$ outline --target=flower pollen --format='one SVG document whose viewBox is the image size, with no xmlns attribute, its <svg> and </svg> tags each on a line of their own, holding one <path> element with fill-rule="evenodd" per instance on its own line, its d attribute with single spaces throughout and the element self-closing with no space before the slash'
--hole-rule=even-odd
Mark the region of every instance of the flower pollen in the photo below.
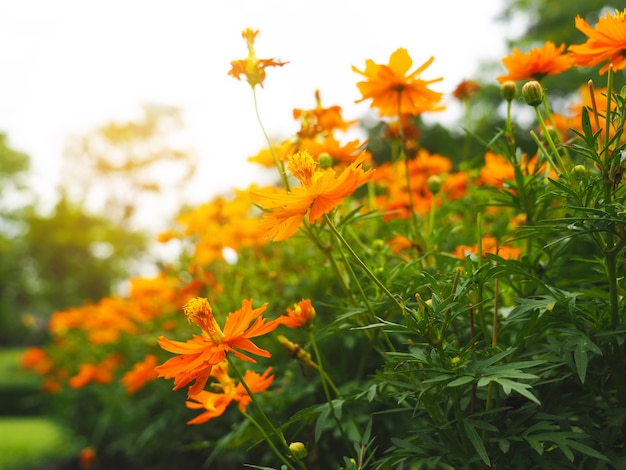
<svg viewBox="0 0 626 470">
<path fill-rule="evenodd" d="M 216 344 L 220 344 L 224 336 L 222 331 L 213 314 L 212 309 L 207 299 L 203 298 L 192 298 L 187 302 L 183 308 L 184 313 L 190 322 L 194 322 L 202 330 L 204 335 L 211 339 Z"/>
</svg>

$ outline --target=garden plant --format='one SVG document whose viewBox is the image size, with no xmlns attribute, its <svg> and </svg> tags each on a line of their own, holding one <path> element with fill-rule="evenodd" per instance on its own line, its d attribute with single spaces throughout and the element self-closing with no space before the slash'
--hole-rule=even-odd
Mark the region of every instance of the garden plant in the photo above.
<svg viewBox="0 0 626 470">
<path fill-rule="evenodd" d="M 427 76 L 434 57 L 415 67 L 409 49 L 391 50 L 388 63 L 353 64 L 358 90 L 379 119 L 376 149 L 366 140 L 344 138 L 361 123 L 344 120 L 340 105 L 322 105 L 322 92 L 315 92 L 315 108 L 293 110 L 299 131 L 281 143 L 267 138 L 257 98 L 266 79 L 290 66 L 286 61 L 256 58 L 256 30 L 243 31 L 249 55 L 232 63 L 230 72 L 250 93 L 250 112 L 256 113 L 268 145 L 249 161 L 274 170 L 276 184 L 238 190 L 182 212 L 160 242 L 180 245 L 181 255 L 152 278 L 129 279 L 127 292 L 53 314 L 46 346 L 27 350 L 22 363 L 38 371 L 56 412 L 84 440 L 83 467 L 130 468 L 385 469 L 535 468 L 548 469 L 626 468 L 626 319 L 625 274 L 626 222 L 625 151 L 626 89 L 620 88 L 626 61 L 626 11 L 606 12 L 594 26 L 579 17 L 571 21 L 581 33 L 580 45 L 547 43 L 524 52 L 516 49 L 502 61 L 508 72 L 492 79 L 500 85 L 502 125 L 487 136 L 465 135 L 483 149 L 479 155 L 438 155 L 421 146 L 421 116 L 445 110 L 444 94 L 436 91 L 440 78 Z M 590 73 L 577 96 L 565 98 L 541 82 L 576 66 Z M 458 86 L 453 96 L 469 108 L 480 85 L 469 79 Z M 518 119 L 533 119 L 532 153 L 520 148 Z"/>
</svg>

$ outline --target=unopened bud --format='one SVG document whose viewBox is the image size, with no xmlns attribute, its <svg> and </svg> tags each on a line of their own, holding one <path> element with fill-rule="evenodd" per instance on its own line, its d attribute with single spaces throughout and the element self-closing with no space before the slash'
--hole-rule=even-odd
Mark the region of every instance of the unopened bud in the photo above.
<svg viewBox="0 0 626 470">
<path fill-rule="evenodd" d="M 576 180 L 580 180 L 581 179 L 587 174 L 587 170 L 585 166 L 581 164 L 577 164 L 579 165 L 575 165 L 572 169 L 572 175 Z"/>
<path fill-rule="evenodd" d="M 327 153 L 323 153 L 318 156 L 318 164 L 321 169 L 332 167 L 333 163 L 333 159 L 331 155 Z"/>
<path fill-rule="evenodd" d="M 431 175 L 427 180 L 427 186 L 429 190 L 432 194 L 438 194 L 440 191 L 442 186 L 442 182 L 441 178 L 437 175 Z"/>
<path fill-rule="evenodd" d="M 517 84 L 513 81 L 505 81 L 501 86 L 500 90 L 501 92 L 501 96 L 507 101 L 511 101 L 516 98 L 517 94 Z"/>
<path fill-rule="evenodd" d="M 522 88 L 522 95 L 529 106 L 537 107 L 543 102 L 544 94 L 543 88 L 539 82 L 533 80 L 526 83 Z"/>
<path fill-rule="evenodd" d="M 289 450 L 293 456 L 294 457 L 298 459 L 302 459 L 306 457 L 308 453 L 305 446 L 302 442 L 293 442 L 289 444 Z"/>
</svg>

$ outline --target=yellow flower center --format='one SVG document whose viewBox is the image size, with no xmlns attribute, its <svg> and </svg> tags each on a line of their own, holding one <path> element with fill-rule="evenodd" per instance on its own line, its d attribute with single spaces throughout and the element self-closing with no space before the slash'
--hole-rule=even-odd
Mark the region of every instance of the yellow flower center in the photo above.
<svg viewBox="0 0 626 470">
<path fill-rule="evenodd" d="M 224 334 L 214 317 L 212 312 L 212 308 L 206 298 L 192 298 L 187 302 L 183 308 L 183 310 L 189 321 L 192 321 L 201 328 L 204 334 L 216 344 L 220 344 L 224 336 Z"/>
<path fill-rule="evenodd" d="M 318 164 L 310 154 L 306 151 L 302 151 L 293 155 L 289 158 L 288 169 L 301 183 L 304 187 L 310 187 L 314 180 L 314 176 L 318 170 Z"/>
</svg>

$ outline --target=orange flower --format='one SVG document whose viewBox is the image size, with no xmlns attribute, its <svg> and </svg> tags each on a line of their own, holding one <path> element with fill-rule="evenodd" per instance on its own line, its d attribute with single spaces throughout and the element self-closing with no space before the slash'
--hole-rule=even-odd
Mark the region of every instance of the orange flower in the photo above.
<svg viewBox="0 0 626 470">
<path fill-rule="evenodd" d="M 344 198 L 353 193 L 355 189 L 370 178 L 373 170 L 363 171 L 362 166 L 367 155 L 363 153 L 338 176 L 332 168 L 320 170 L 317 163 L 308 152 L 304 151 L 291 156 L 288 167 L 291 173 L 301 182 L 302 186 L 294 187 L 288 192 L 279 192 L 275 190 L 266 190 L 252 191 L 250 195 L 253 201 L 262 207 L 266 211 L 263 215 L 263 225 L 268 237 L 277 241 L 287 239 L 296 232 L 307 212 L 309 212 L 308 222 L 313 223 L 342 203 Z"/>
<path fill-rule="evenodd" d="M 327 135 L 336 130 L 346 131 L 355 121 L 344 121 L 341 115 L 342 110 L 340 106 L 332 106 L 328 108 L 323 108 L 321 104 L 320 92 L 317 89 L 315 92 L 316 108 L 310 110 L 294 109 L 293 114 L 294 119 L 300 121 L 300 129 L 296 134 L 301 138 L 313 138 L 319 135 Z"/>
<path fill-rule="evenodd" d="M 252 309 L 252 300 L 243 300 L 241 309 L 229 314 L 222 330 L 215 319 L 210 305 L 205 298 L 193 298 L 184 307 L 184 312 L 188 318 L 201 328 L 202 336 L 193 335 L 193 339 L 182 342 L 169 340 L 161 335 L 158 339 L 159 345 L 166 350 L 180 355 L 168 360 L 156 368 L 159 377 L 174 378 L 174 390 L 180 389 L 195 380 L 188 392 L 189 396 L 197 394 L 204 388 L 213 367 L 225 359 L 227 352 L 247 362 L 257 362 L 253 359 L 239 351 L 244 351 L 264 357 L 270 357 L 271 353 L 256 346 L 250 339 L 273 331 L 280 323 L 276 320 L 268 321 L 260 315 L 266 310 L 267 303 L 256 309 Z"/>
<path fill-rule="evenodd" d="M 21 358 L 21 367 L 28 369 L 32 369 L 37 373 L 41 375 L 49 374 L 53 367 L 53 362 L 42 348 L 36 347 L 30 347 L 25 350 Z"/>
<path fill-rule="evenodd" d="M 504 181 L 512 181 L 514 178 L 514 168 L 507 159 L 491 151 L 487 151 L 484 158 L 485 160 L 484 166 L 480 170 L 480 178 L 483 184 L 490 186 L 497 186 L 501 187 L 504 185 Z"/>
<path fill-rule="evenodd" d="M 221 415 L 232 402 L 237 402 L 241 411 L 245 412 L 247 406 L 250 402 L 251 398 L 242 383 L 236 383 L 228 374 L 228 363 L 224 361 L 214 367 L 211 375 L 216 378 L 218 383 L 213 386 L 221 391 L 221 393 L 211 392 L 203 390 L 196 394 L 189 396 L 190 400 L 186 402 L 186 406 L 191 409 L 205 409 L 205 411 L 186 424 L 201 424 Z M 267 389 L 271 384 L 275 375 L 269 375 L 271 371 L 271 366 L 263 374 L 259 374 L 250 370 L 246 370 L 243 379 L 251 392 L 258 393 Z"/>
<path fill-rule="evenodd" d="M 533 79 L 538 81 L 546 76 L 559 74 L 571 68 L 572 64 L 572 60 L 569 55 L 564 54 L 565 44 L 562 44 L 557 48 L 553 42 L 548 41 L 540 48 L 532 48 L 529 53 L 522 53 L 517 48 L 513 48 L 513 53 L 501 60 L 508 70 L 508 74 L 497 77 L 498 82 L 503 83 L 510 80 L 512 81 L 527 80 Z"/>
<path fill-rule="evenodd" d="M 443 94 L 429 89 L 427 85 L 443 80 L 439 78 L 427 81 L 417 77 L 433 62 L 434 57 L 432 57 L 414 71 L 409 73 L 413 62 L 406 49 L 400 48 L 390 55 L 389 65 L 376 64 L 370 58 L 366 62 L 365 70 L 361 71 L 353 66 L 351 70 L 364 76 L 368 80 L 356 83 L 363 97 L 355 102 L 372 99 L 371 108 L 377 108 L 380 114 L 384 116 L 397 116 L 403 114 L 417 115 L 426 111 L 439 111 L 445 108 L 440 102 Z"/>
<path fill-rule="evenodd" d="M 242 32 L 242 37 L 246 40 L 248 48 L 248 57 L 245 59 L 231 61 L 231 69 L 228 74 L 239 80 L 241 75 L 245 75 L 248 82 L 253 88 L 257 85 L 263 86 L 263 82 L 266 75 L 265 68 L 272 66 L 283 66 L 288 62 L 281 62 L 274 59 L 257 59 L 253 46 L 255 38 L 259 32 L 248 28 Z"/>
<path fill-rule="evenodd" d="M 311 303 L 311 299 L 303 299 L 294 305 L 294 309 L 287 308 L 288 315 L 280 318 L 282 324 L 290 328 L 297 328 L 310 326 L 314 320 L 316 312 Z"/>
<path fill-rule="evenodd" d="M 496 254 L 501 257 L 507 259 L 518 259 L 521 253 L 521 249 L 506 245 L 500 245 L 497 238 L 489 236 L 484 236 L 481 241 L 482 256 L 485 257 L 487 253 Z M 463 245 L 457 246 L 453 254 L 459 258 L 464 259 L 469 254 L 478 255 L 478 244 L 474 244 L 473 246 Z"/>
<path fill-rule="evenodd" d="M 460 82 L 452 93 L 455 98 L 460 101 L 467 101 L 475 94 L 480 90 L 480 86 L 477 81 L 471 80 L 464 80 Z"/>
<path fill-rule="evenodd" d="M 82 449 L 79 453 L 79 458 L 78 458 L 81 470 L 86 470 L 94 468 L 96 464 L 97 459 L 96 457 L 96 453 L 94 449 L 90 447 L 87 447 Z"/>
<path fill-rule="evenodd" d="M 155 355 L 151 354 L 147 354 L 143 361 L 136 363 L 131 370 L 124 375 L 121 380 L 122 384 L 126 387 L 128 393 L 133 394 L 147 383 L 157 377 L 157 373 L 155 369 L 157 359 Z"/>
<path fill-rule="evenodd" d="M 101 362 L 100 364 L 84 363 L 79 365 L 79 369 L 77 374 L 68 380 L 68 384 L 73 388 L 81 388 L 91 382 L 95 382 L 101 384 L 111 383 L 113 380 L 113 371 L 121 361 L 123 359 L 118 355 L 112 354 Z"/>
<path fill-rule="evenodd" d="M 572 53 L 575 65 L 591 67 L 609 61 L 599 70 L 602 75 L 608 70 L 609 65 L 613 65 L 614 70 L 620 70 L 626 67 L 626 9 L 620 12 L 616 10 L 612 17 L 606 10 L 606 16 L 600 18 L 594 29 L 583 19 L 578 15 L 575 20 L 575 26 L 589 38 L 585 44 L 571 45 L 568 50 Z"/>
</svg>

